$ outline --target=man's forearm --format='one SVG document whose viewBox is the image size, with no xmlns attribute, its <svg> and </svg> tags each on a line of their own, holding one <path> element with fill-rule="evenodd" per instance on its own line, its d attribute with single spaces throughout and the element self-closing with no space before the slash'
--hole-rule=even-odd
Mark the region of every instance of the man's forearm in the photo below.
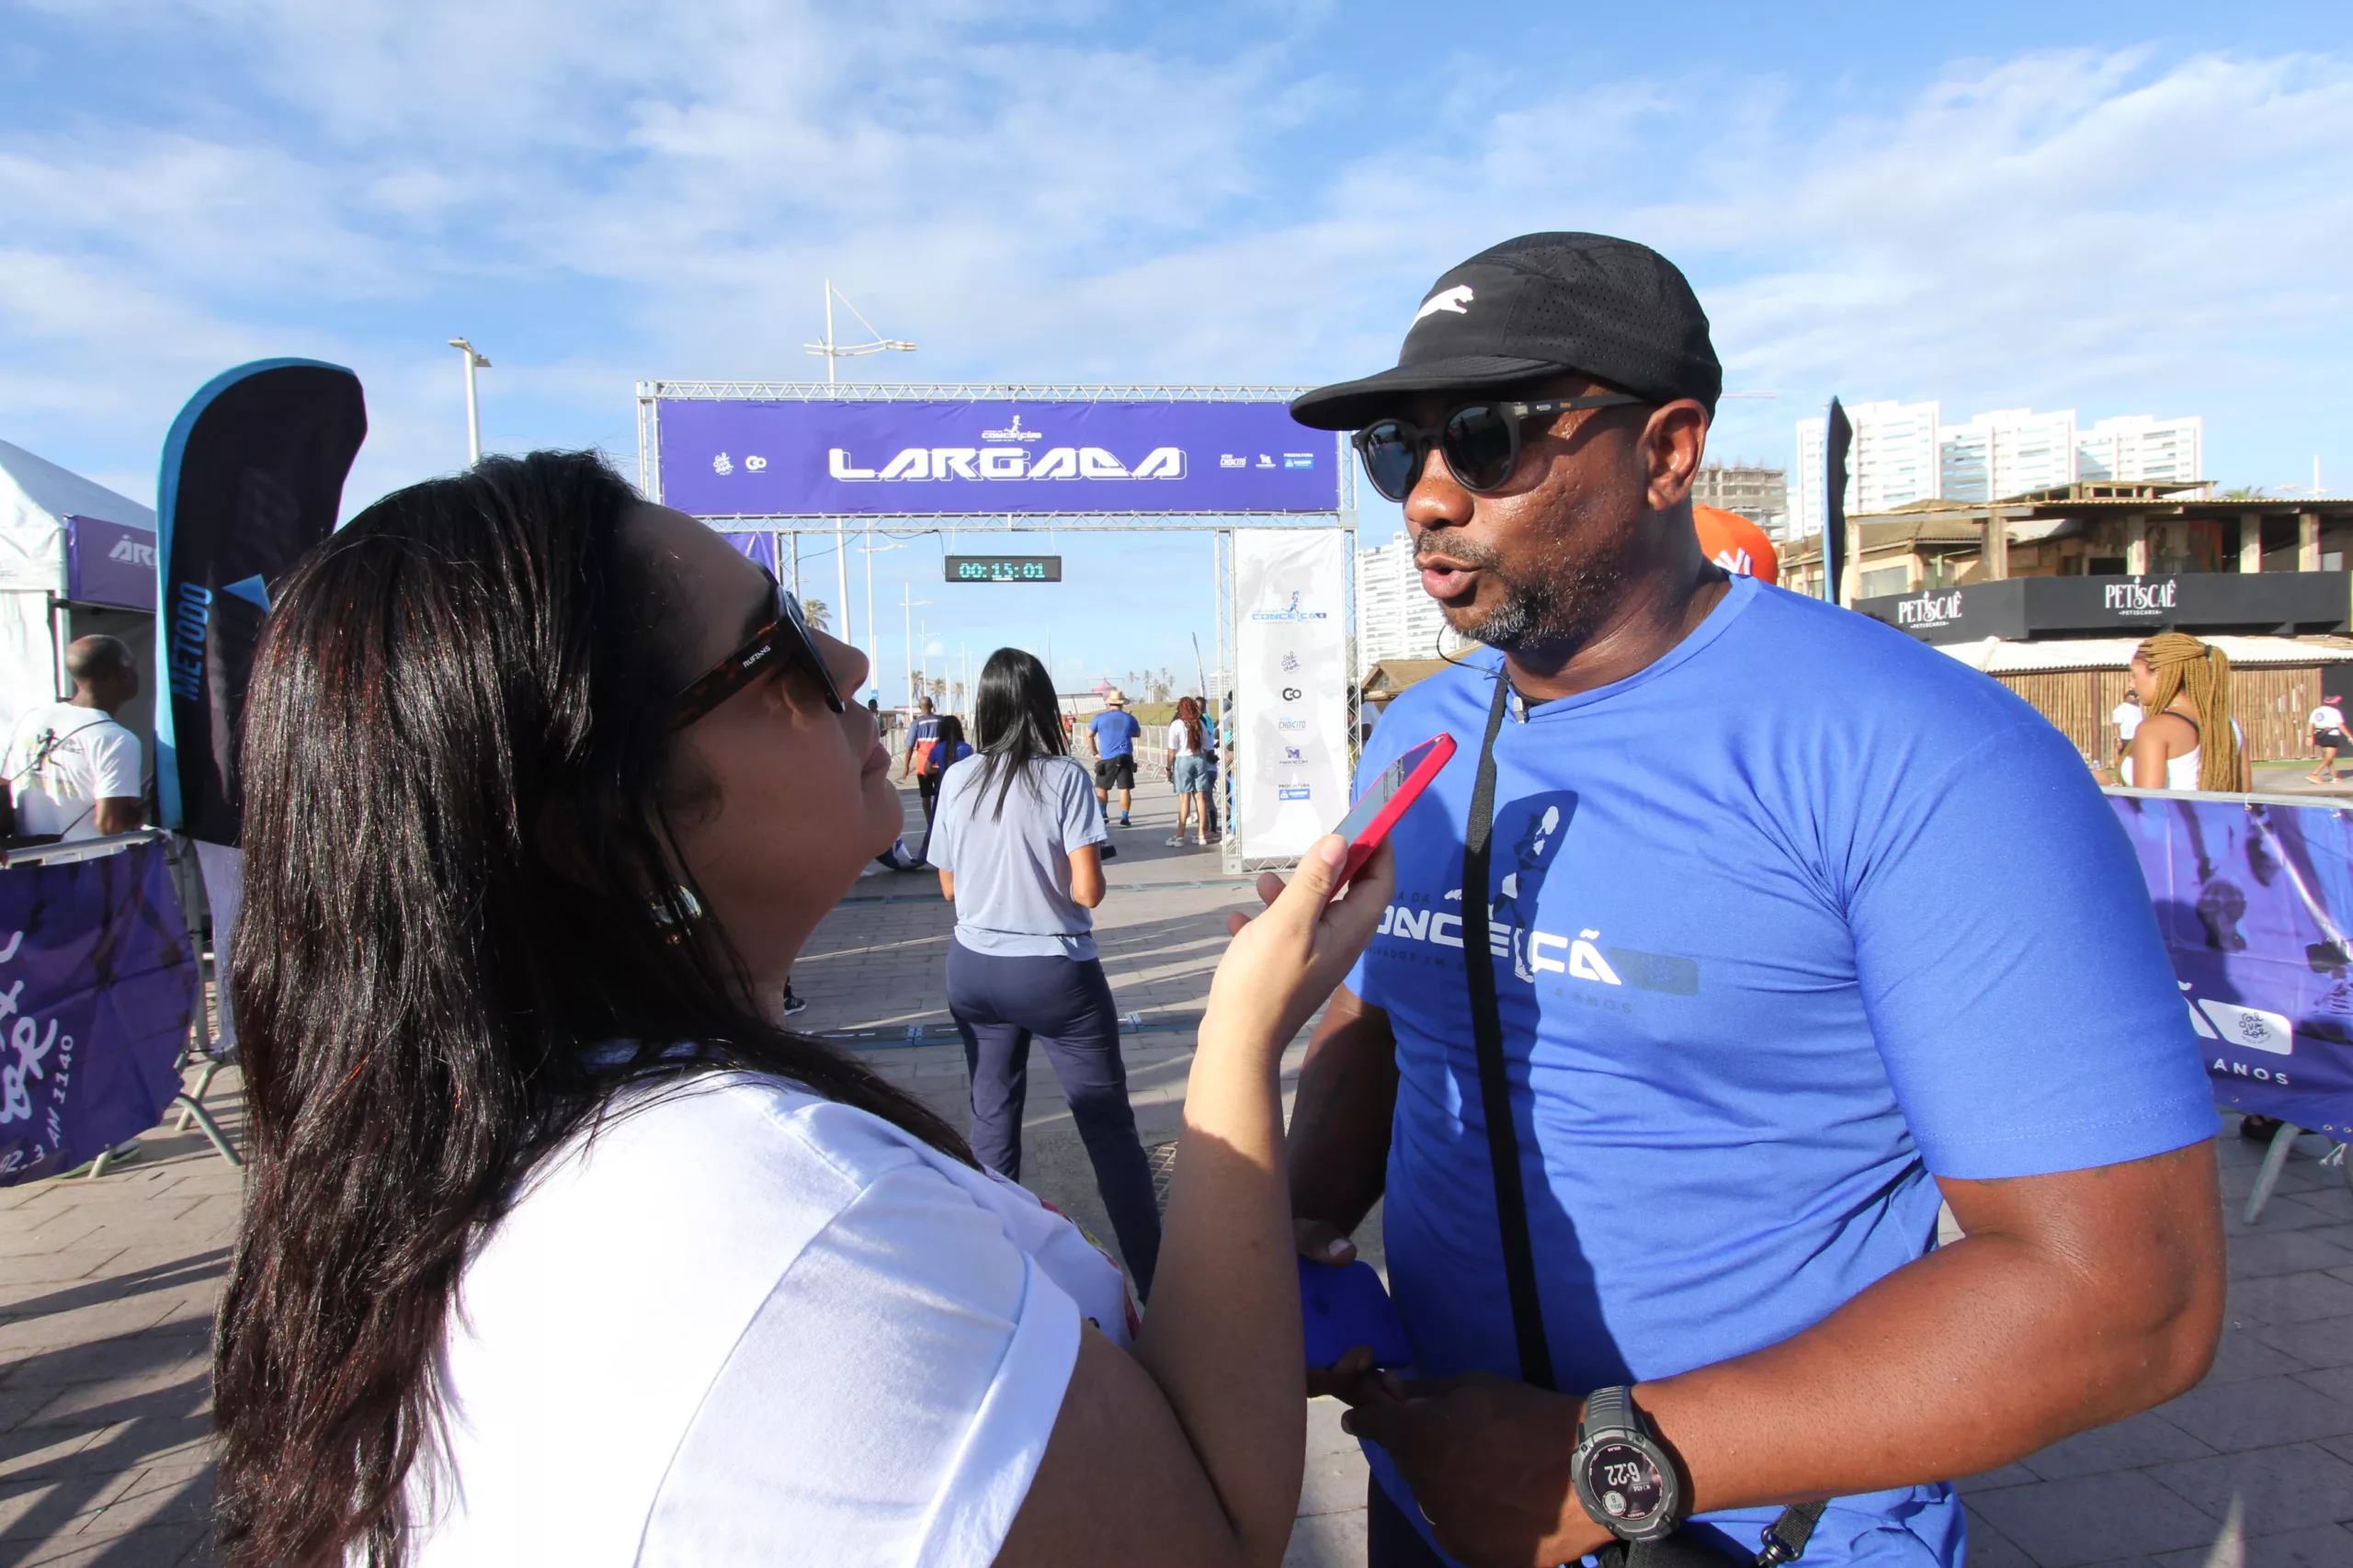
<svg viewBox="0 0 2353 1568">
<path fill-rule="evenodd" d="M 1849 1495 L 1976 1473 L 2174 1396 L 2203 1375 L 2219 1329 L 2222 1298 L 2221 1223 L 2211 1151 L 2201 1145 L 2143 1160 L 2007 1182 L 1942 1182 L 1966 1239 L 1893 1271 L 1821 1322 L 1774 1346 L 1635 1387 L 1636 1400 L 1684 1467 L 1686 1510 L 1707 1511 Z M 1347 1428 L 1387 1447 L 1449 1551 L 1468 1562 L 1533 1568 L 1574 1559 L 1607 1540 L 1573 1496 L 1569 1474 L 1585 1389 L 1551 1393 L 1486 1373 L 1407 1390 L 1358 1387 Z"/>
<path fill-rule="evenodd" d="M 2200 1145 L 2153 1160 L 2020 1181 L 2038 1188 L 2032 1202 L 2096 1213 L 2104 1185 L 2165 1180 L 2177 1201 L 2127 1206 L 2139 1228 L 2137 1267 L 2075 1247 L 2077 1237 L 1991 1225 L 1890 1274 L 1820 1324 L 1779 1344 L 1735 1359 L 1637 1387 L 1636 1398 L 1687 1465 L 1698 1510 L 1844 1495 L 1989 1471 L 2081 1430 L 2122 1418 L 2185 1391 L 2205 1373 L 2219 1328 L 2222 1294 L 2220 1222 L 2211 1150 Z"/>
<path fill-rule="evenodd" d="M 1384 1012 L 1366 1006 L 1344 988 L 1336 993 L 1302 1062 L 1286 1143 L 1294 1214 L 1328 1222 L 1343 1234 L 1351 1233 L 1382 1194 L 1398 1081 L 1393 1034 Z"/>
</svg>

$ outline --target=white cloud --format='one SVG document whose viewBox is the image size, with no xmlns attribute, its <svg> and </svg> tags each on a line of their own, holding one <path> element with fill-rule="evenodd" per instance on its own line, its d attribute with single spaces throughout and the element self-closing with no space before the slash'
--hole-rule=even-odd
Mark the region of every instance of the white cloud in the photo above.
<svg viewBox="0 0 2353 1568">
<path fill-rule="evenodd" d="M 998 7 L 710 4 L 213 0 L 192 10 L 128 4 L 94 15 L 256 58 L 251 76 L 199 106 L 160 95 L 153 124 L 72 119 L 0 131 L 0 205 L 16 214 L 0 264 L 0 426 L 121 468 L 206 374 L 254 352 L 315 352 L 362 370 L 375 426 L 355 492 L 449 467 L 463 450 L 447 335 L 466 331 L 493 353 L 483 389 L 492 440 L 631 442 L 630 383 L 637 375 L 812 377 L 821 278 L 834 278 L 884 331 L 924 345 L 860 372 L 922 378 L 1292 381 L 1359 373 L 1387 361 L 1427 281 L 1473 249 L 1531 227 L 1598 227 L 1650 240 L 1686 263 L 1711 310 L 1734 385 L 1782 393 L 1779 403 L 1726 404 L 1717 446 L 1779 455 L 1793 418 L 1824 395 L 1940 397 L 1956 410 L 2011 403 L 2209 414 L 2211 449 L 2256 466 L 2320 438 L 2278 405 L 2324 386 L 2342 351 L 2353 211 L 2353 67 L 2344 61 L 2057 52 L 1957 66 L 1882 112 L 1821 123 L 1803 83 L 1708 74 L 1594 84 L 1496 105 L 1463 83 L 1396 110 L 1373 142 L 1336 146 L 1324 126 L 1364 121 L 1357 85 L 1320 71 L 1317 29 L 1347 19 L 1311 6 L 1218 53 L 1185 58 L 1106 37 L 1114 12 L 1074 6 L 1006 25 Z"/>
</svg>

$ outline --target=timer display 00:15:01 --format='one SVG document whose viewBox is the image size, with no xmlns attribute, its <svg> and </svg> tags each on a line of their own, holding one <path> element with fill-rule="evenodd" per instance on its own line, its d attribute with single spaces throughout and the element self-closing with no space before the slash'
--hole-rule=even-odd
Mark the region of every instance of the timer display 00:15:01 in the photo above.
<svg viewBox="0 0 2353 1568">
<path fill-rule="evenodd" d="M 1059 582 L 1063 579 L 1061 556 L 1010 557 L 949 556 L 945 559 L 945 575 L 949 582 Z"/>
</svg>

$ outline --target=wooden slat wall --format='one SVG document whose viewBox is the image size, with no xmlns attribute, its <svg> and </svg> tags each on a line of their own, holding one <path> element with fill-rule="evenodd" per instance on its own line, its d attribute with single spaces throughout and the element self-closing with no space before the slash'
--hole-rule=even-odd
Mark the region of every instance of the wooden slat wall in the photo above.
<svg viewBox="0 0 2353 1568">
<path fill-rule="evenodd" d="M 2353 671 L 2343 665 L 2238 667 L 2233 670 L 2233 698 L 2237 718 L 2247 736 L 2252 759 L 2258 762 L 2312 757 L 2306 717 L 2318 703 L 2326 678 L 2332 690 L 2353 685 Z M 2115 756 L 2116 735 L 2109 716 L 2129 689 L 2127 672 L 2104 670 L 2006 675 L 1996 676 L 2061 729 L 2086 757 L 2105 762 Z"/>
</svg>

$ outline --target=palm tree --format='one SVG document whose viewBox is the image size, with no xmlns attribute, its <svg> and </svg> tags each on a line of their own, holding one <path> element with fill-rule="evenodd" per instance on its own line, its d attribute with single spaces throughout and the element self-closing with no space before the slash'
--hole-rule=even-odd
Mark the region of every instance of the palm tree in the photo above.
<svg viewBox="0 0 2353 1568">
<path fill-rule="evenodd" d="M 805 618 L 813 629 L 821 631 L 829 631 L 829 607 L 821 599 L 810 598 L 802 601 L 802 609 Z"/>
</svg>

